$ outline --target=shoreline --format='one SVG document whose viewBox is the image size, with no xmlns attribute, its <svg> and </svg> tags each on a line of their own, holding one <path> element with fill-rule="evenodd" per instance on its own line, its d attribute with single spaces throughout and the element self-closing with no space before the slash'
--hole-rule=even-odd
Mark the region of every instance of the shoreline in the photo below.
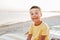
<svg viewBox="0 0 60 40">
<path fill-rule="evenodd" d="M 24 22 L 31 21 L 31 19 L 26 19 L 28 20 L 23 20 L 19 21 L 9 22 L 2 24 L 0 24 L 0 27 L 7 26 L 19 23 Z M 60 15 L 55 16 L 47 17 L 41 18 L 42 20 L 51 18 L 60 16 Z"/>
</svg>

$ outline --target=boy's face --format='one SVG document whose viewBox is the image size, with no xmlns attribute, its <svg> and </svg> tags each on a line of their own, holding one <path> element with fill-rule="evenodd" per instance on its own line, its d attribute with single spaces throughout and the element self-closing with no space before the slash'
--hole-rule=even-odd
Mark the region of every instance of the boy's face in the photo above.
<svg viewBox="0 0 60 40">
<path fill-rule="evenodd" d="M 35 22 L 39 21 L 41 16 L 42 16 L 41 10 L 38 9 L 38 8 L 34 8 L 30 10 L 31 19 Z"/>
</svg>

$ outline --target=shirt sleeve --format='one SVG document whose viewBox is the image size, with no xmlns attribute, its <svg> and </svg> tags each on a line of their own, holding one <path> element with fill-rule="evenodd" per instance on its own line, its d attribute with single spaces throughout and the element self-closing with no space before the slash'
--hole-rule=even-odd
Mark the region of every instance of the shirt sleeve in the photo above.
<svg viewBox="0 0 60 40">
<path fill-rule="evenodd" d="M 33 33 L 33 29 L 32 24 L 29 29 L 29 34 L 32 34 Z"/>
<path fill-rule="evenodd" d="M 49 35 L 49 27 L 47 25 L 44 25 L 43 29 L 42 27 L 42 35 Z"/>
</svg>

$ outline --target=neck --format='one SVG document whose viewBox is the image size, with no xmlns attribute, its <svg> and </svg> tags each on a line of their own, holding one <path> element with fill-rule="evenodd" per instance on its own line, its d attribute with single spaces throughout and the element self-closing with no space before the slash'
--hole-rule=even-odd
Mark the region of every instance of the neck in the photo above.
<svg viewBox="0 0 60 40">
<path fill-rule="evenodd" d="M 41 24 L 43 22 L 39 20 L 40 21 L 35 22 L 35 26 L 37 26 Z"/>
</svg>

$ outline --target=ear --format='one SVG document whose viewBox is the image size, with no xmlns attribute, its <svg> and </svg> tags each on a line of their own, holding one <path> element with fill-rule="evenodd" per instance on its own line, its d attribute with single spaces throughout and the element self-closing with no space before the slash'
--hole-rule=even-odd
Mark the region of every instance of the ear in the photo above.
<svg viewBox="0 0 60 40">
<path fill-rule="evenodd" d="M 42 13 L 40 13 L 40 17 L 42 17 Z"/>
<path fill-rule="evenodd" d="M 40 17 L 42 17 L 42 11 L 40 9 Z"/>
</svg>

